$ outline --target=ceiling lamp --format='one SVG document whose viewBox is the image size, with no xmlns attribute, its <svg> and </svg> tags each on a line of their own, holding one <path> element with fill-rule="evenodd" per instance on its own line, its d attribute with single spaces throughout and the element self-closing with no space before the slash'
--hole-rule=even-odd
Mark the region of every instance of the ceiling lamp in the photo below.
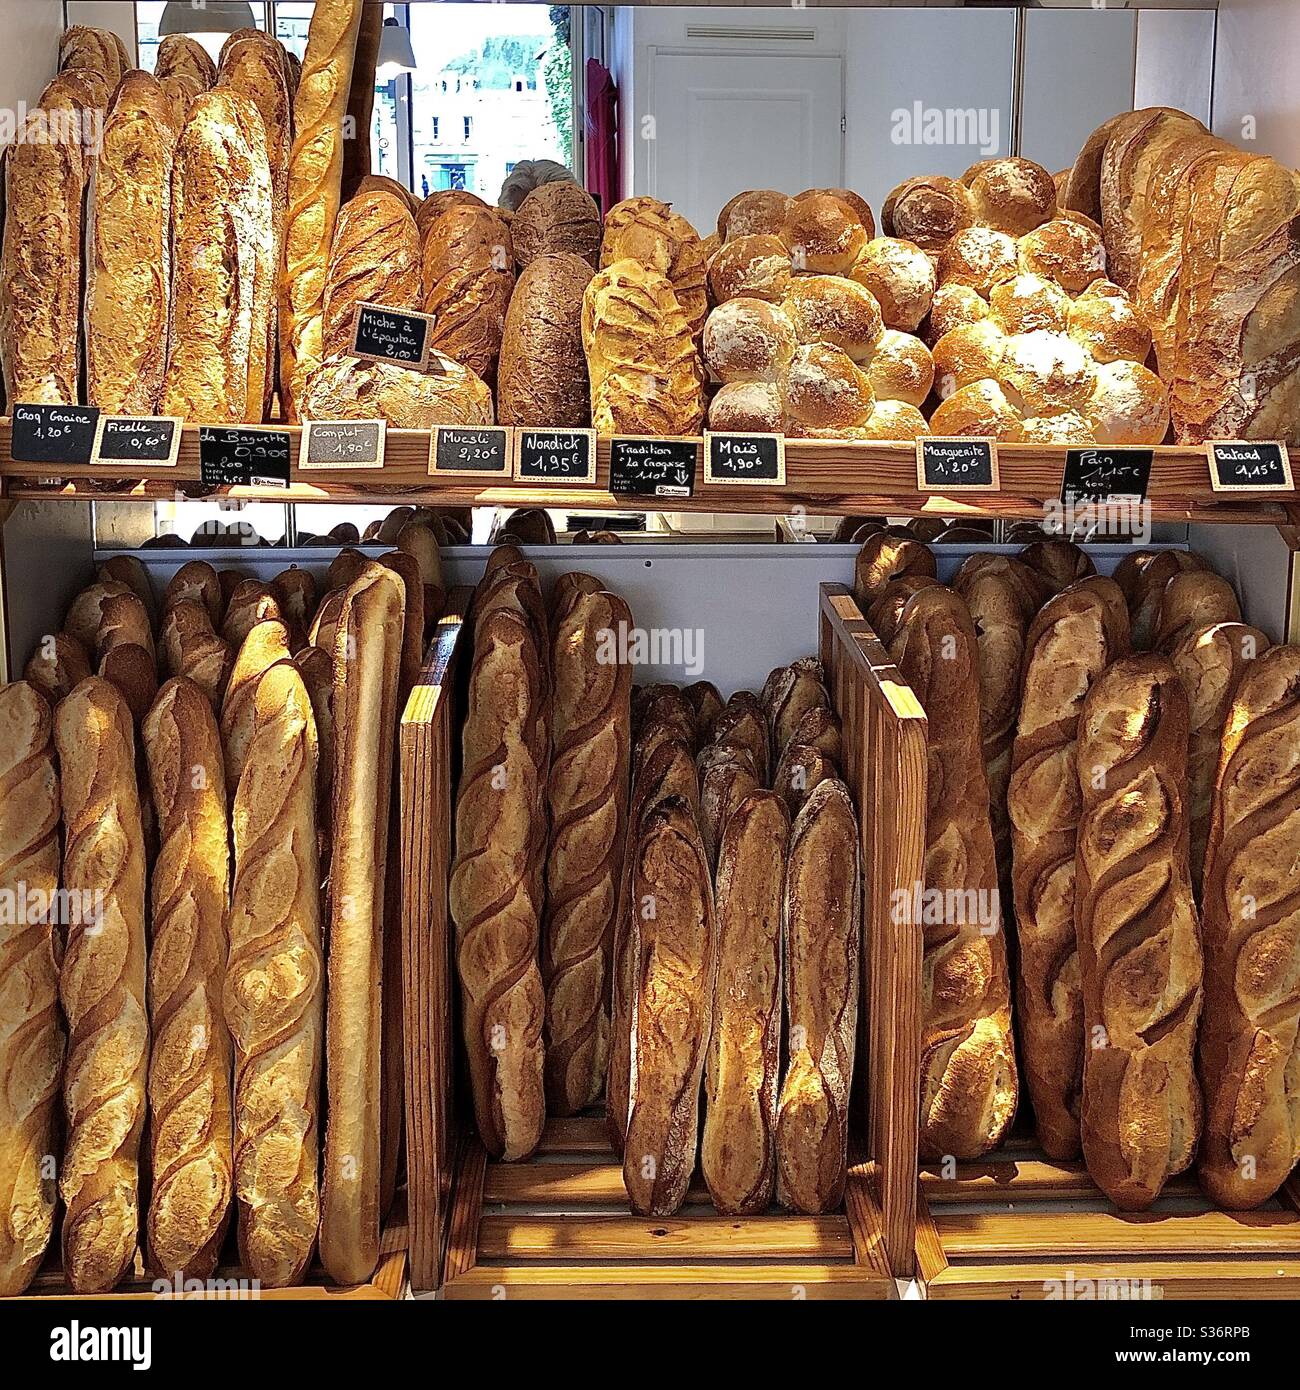
<svg viewBox="0 0 1300 1390">
<path fill-rule="evenodd" d="M 377 64 L 377 76 L 382 80 L 391 80 L 404 72 L 414 72 L 417 66 L 410 31 L 393 16 L 384 20 Z"/>
<path fill-rule="evenodd" d="M 161 38 L 174 34 L 201 35 L 227 35 L 244 28 L 257 27 L 250 0 L 203 0 L 202 4 L 190 0 L 168 0 L 159 23 L 158 33 Z"/>
</svg>

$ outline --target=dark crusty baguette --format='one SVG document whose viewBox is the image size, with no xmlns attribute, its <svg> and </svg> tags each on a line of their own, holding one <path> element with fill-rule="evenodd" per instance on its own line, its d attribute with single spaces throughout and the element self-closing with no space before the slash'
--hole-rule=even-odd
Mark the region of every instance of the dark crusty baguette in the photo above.
<svg viewBox="0 0 1300 1390">
<path fill-rule="evenodd" d="M 716 874 L 717 972 L 705 1085 L 705 1115 L 701 1148 L 701 1170 L 717 1210 L 725 1214 L 751 1214 L 765 1211 L 773 1194 L 782 1011 L 781 960 L 784 875 L 790 823 L 782 800 L 773 792 L 755 791 L 736 808 L 724 829 Z"/>
<path fill-rule="evenodd" d="M 1186 759 L 1188 731 L 1188 702 L 1173 668 L 1164 657 L 1147 654 L 1130 656 L 1110 666 L 1090 688 L 1079 723 L 1077 761 L 1083 804 L 1076 851 L 1076 926 L 1084 999 L 1085 1049 L 1081 1128 L 1084 1156 L 1093 1179 L 1125 1211 L 1149 1208 L 1167 1180 L 1191 1164 L 1200 1127 L 1201 1099 L 1192 1059 L 1202 998 L 1202 952 L 1188 866 Z"/>
<path fill-rule="evenodd" d="M 1095 576 L 1078 582 L 1049 601 L 1034 619 L 1026 639 L 1023 682 L 1008 799 L 1013 860 L 1012 875 L 1017 931 L 1017 1007 L 1025 1080 L 1033 1104 L 1036 1133 L 1045 1152 L 1057 1161 L 1075 1158 L 1080 1152 L 1079 1115 L 1083 1059 L 1083 1003 L 1074 923 L 1076 838 L 1081 802 L 1075 759 L 1078 722 L 1087 690 L 1109 664 L 1128 652 L 1128 614 L 1122 595 L 1112 580 Z"/>
<path fill-rule="evenodd" d="M 861 874 L 857 820 L 847 787 L 837 779 L 821 783 L 805 803 L 791 830 L 784 892 L 783 925 L 789 1055 L 779 1097 L 776 1137 L 778 1200 L 789 1209 L 815 1214 L 833 1210 L 841 1202 L 847 1173 L 848 1110 L 856 1037 L 859 988 Z"/>
<path fill-rule="evenodd" d="M 699 778 L 700 822 L 706 850 L 711 864 L 716 866 L 719 851 L 727 820 L 740 803 L 759 787 L 752 755 L 746 748 L 728 745 L 711 745 L 701 750 L 696 760 Z"/>
<path fill-rule="evenodd" d="M 632 985 L 628 1122 L 624 1151 L 624 1181 L 633 1211 L 643 1215 L 672 1215 L 683 1204 L 695 1166 L 701 1085 L 710 1035 L 717 948 L 711 875 L 693 808 L 684 798 L 672 797 L 656 806 L 640 822 L 633 851 L 630 890 Z"/>
<path fill-rule="evenodd" d="M 1237 1210 L 1257 1206 L 1277 1190 L 1300 1158 L 1300 998 L 1296 987 L 1300 942 L 1295 856 L 1300 834 L 1300 648 L 1289 646 L 1272 649 L 1246 668 L 1230 706 L 1215 789 L 1204 894 L 1205 1008 L 1200 1032 L 1199 1065 L 1207 1109 L 1198 1166 L 1201 1185 L 1216 1204 Z"/>
</svg>

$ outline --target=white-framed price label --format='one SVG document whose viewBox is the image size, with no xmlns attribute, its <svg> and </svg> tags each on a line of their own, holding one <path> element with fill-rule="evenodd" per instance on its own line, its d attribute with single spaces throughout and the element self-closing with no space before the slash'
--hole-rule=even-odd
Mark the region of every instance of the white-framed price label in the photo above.
<svg viewBox="0 0 1300 1390">
<path fill-rule="evenodd" d="M 183 420 L 175 417 L 141 417 L 100 415 L 90 462 L 96 465 L 154 467 L 172 467 L 176 465 L 183 433 Z"/>
<path fill-rule="evenodd" d="M 706 432 L 704 438 L 705 483 L 765 486 L 784 486 L 786 479 L 784 436 L 772 433 Z"/>
<path fill-rule="evenodd" d="M 1211 441 L 1207 445 L 1212 490 L 1216 492 L 1294 491 L 1294 486 L 1288 448 L 1285 443 L 1278 441 Z"/>
<path fill-rule="evenodd" d="M 383 468 L 386 433 L 386 420 L 361 421 L 304 421 L 300 447 L 299 467 L 302 471 Z"/>
</svg>

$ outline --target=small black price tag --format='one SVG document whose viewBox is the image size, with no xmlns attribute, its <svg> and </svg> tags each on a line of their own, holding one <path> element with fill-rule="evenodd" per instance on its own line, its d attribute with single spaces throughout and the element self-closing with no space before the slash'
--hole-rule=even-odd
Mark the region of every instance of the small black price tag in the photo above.
<svg viewBox="0 0 1300 1390">
<path fill-rule="evenodd" d="M 439 426 L 433 431 L 429 469 L 430 475 L 449 473 L 460 475 L 508 477 L 510 470 L 510 432 L 506 427 L 494 426 L 477 427 Z"/>
<path fill-rule="evenodd" d="M 922 437 L 917 440 L 917 484 L 920 491 L 997 491 L 1000 483 L 996 441 L 990 438 L 962 437 Z"/>
<path fill-rule="evenodd" d="M 1207 446 L 1209 457 L 1212 490 L 1216 492 L 1254 491 L 1293 491 L 1294 487 L 1288 450 L 1284 443 L 1253 441 L 1212 441 Z"/>
<path fill-rule="evenodd" d="M 206 487 L 239 486 L 288 487 L 290 478 L 291 438 L 289 431 L 245 425 L 241 426 L 201 426 L 199 435 L 201 483 Z"/>
<path fill-rule="evenodd" d="M 1071 499 L 1094 502 L 1123 498 L 1145 501 L 1149 485 L 1154 453 L 1153 449 L 1121 446 L 1098 446 L 1067 449 L 1060 501 L 1067 504 Z"/>
<path fill-rule="evenodd" d="M 174 417 L 147 417 L 101 416 L 91 459 L 91 463 L 117 465 L 126 464 L 157 467 L 170 467 L 176 464 L 182 437 L 183 421 Z"/>
<path fill-rule="evenodd" d="M 358 305 L 354 318 L 351 354 L 364 360 L 389 362 L 422 372 L 427 370 L 434 316 L 407 309 L 400 310 L 364 301 Z"/>
<path fill-rule="evenodd" d="M 97 407 L 15 403 L 12 412 L 11 456 L 15 462 L 47 463 L 74 465 L 88 465 L 92 456 L 100 413 Z"/>
<path fill-rule="evenodd" d="M 706 432 L 704 436 L 705 483 L 782 486 L 786 482 L 784 444 L 782 435 L 764 433 Z"/>
<path fill-rule="evenodd" d="M 517 479 L 552 484 L 594 485 L 596 478 L 596 435 L 594 429 L 539 429 L 517 428 L 515 434 L 515 452 L 514 475 Z"/>
<path fill-rule="evenodd" d="M 302 430 L 299 468 L 307 471 L 364 468 L 382 468 L 384 459 L 386 420 L 366 421 L 305 421 Z"/>
<path fill-rule="evenodd" d="M 613 437 L 610 446 L 610 491 L 614 494 L 687 498 L 692 496 L 699 446 L 691 440 L 649 437 Z"/>
</svg>

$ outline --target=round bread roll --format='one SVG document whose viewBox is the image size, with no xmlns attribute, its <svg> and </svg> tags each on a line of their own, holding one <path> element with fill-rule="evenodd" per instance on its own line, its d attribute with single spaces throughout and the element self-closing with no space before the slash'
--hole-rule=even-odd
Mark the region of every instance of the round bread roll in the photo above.
<svg viewBox="0 0 1300 1390">
<path fill-rule="evenodd" d="M 853 215 L 863 226 L 871 238 L 875 233 L 875 218 L 869 204 L 858 194 L 852 190 L 841 188 L 810 188 L 796 195 L 791 201 L 798 202 L 821 196 L 831 196 L 846 204 Z"/>
<path fill-rule="evenodd" d="M 992 380 L 981 380 L 960 388 L 938 406 L 930 418 L 930 430 L 935 435 L 943 437 L 972 436 L 994 438 L 1002 442 L 1020 442 L 1023 438 L 1023 420 L 1019 411 L 1011 404 L 999 383 Z"/>
<path fill-rule="evenodd" d="M 985 227 L 970 227 L 958 233 L 944 250 L 939 263 L 939 279 L 941 284 L 960 283 L 970 286 L 987 299 L 995 285 L 1014 278 L 1018 271 L 1018 247 L 1014 238 L 998 230 Z"/>
<path fill-rule="evenodd" d="M 708 269 L 709 284 L 714 300 L 720 304 L 737 297 L 744 296 L 778 302 L 785 297 L 792 275 L 789 252 L 778 237 L 766 233 L 739 237 L 725 242 L 714 255 Z"/>
<path fill-rule="evenodd" d="M 1008 338 L 991 319 L 975 323 L 963 325 L 946 334 L 934 345 L 933 358 L 936 388 L 940 398 L 945 400 L 961 388 L 982 380 L 998 380 Z"/>
<path fill-rule="evenodd" d="M 1107 281 L 1099 280 L 1069 306 L 1068 331 L 1071 337 L 1085 347 L 1096 361 L 1104 363 L 1122 360 L 1145 363 L 1152 344 L 1152 333 L 1123 290 Z"/>
<path fill-rule="evenodd" d="M 888 328 L 914 332 L 931 309 L 936 283 L 935 267 L 929 256 L 915 243 L 892 237 L 877 237 L 867 243 L 849 271 L 849 277 L 869 291 L 879 303 L 884 322 Z"/>
<path fill-rule="evenodd" d="M 1014 237 L 1021 237 L 1055 216 L 1057 207 L 1055 188 L 1051 174 L 1039 165 L 1024 158 L 1008 157 L 983 162 L 972 167 L 966 178 L 974 221 Z"/>
<path fill-rule="evenodd" d="M 935 292 L 925 336 L 927 342 L 932 348 L 945 334 L 963 325 L 979 322 L 988 319 L 990 315 L 989 302 L 972 287 L 962 284 L 940 285 Z"/>
<path fill-rule="evenodd" d="M 812 193 L 790 203 L 779 236 L 789 252 L 795 271 L 801 273 L 843 275 L 847 273 L 870 238 L 870 234 L 850 204 L 831 193 Z"/>
<path fill-rule="evenodd" d="M 783 226 L 791 199 L 788 195 L 774 190 L 750 190 L 737 195 L 724 205 L 718 217 L 717 230 L 724 242 L 751 235 L 778 234 Z"/>
<path fill-rule="evenodd" d="M 594 266 L 598 258 L 602 234 L 600 213 L 595 201 L 587 191 L 574 182 L 557 181 L 542 184 L 527 195 L 517 210 L 511 225 L 511 234 L 516 262 L 521 269 L 542 255 L 566 253 L 577 255 Z"/>
<path fill-rule="evenodd" d="M 1078 223 L 1057 217 L 1019 238 L 1019 256 L 1021 269 L 1053 281 L 1072 295 L 1081 293 L 1094 281 L 1105 276 L 1105 252 L 1101 235 Z"/>
<path fill-rule="evenodd" d="M 1091 397 L 1094 384 L 1094 364 L 1083 348 L 1065 334 L 1036 331 L 1010 336 L 1006 341 L 1000 377 L 1009 398 L 1028 417 L 1054 414 L 1067 409 L 1081 409 Z"/>
<path fill-rule="evenodd" d="M 712 399 L 707 416 L 710 429 L 721 431 L 780 433 L 782 429 L 782 412 L 780 390 L 774 382 L 743 381 L 725 384 Z"/>
<path fill-rule="evenodd" d="M 791 320 L 781 308 L 760 299 L 743 297 L 729 300 L 713 310 L 706 323 L 703 338 L 704 363 L 717 379 L 726 384 L 740 382 L 775 382 L 792 359 L 797 342 Z"/>
<path fill-rule="evenodd" d="M 993 287 L 990 296 L 991 317 L 1007 334 L 1018 334 L 1039 331 L 1062 333 L 1066 331 L 1070 308 L 1070 298 L 1057 283 L 1032 273 L 1024 273 Z"/>
<path fill-rule="evenodd" d="M 925 344 L 911 334 L 887 328 L 867 365 L 868 376 L 879 405 L 886 401 L 903 402 L 918 408 L 926 401 L 933 386 L 935 371 L 934 359 Z"/>
<path fill-rule="evenodd" d="M 780 382 L 780 393 L 787 434 L 812 438 L 811 431 L 832 432 L 865 424 L 876 403 L 867 374 L 840 349 L 823 343 L 798 346 Z"/>
<path fill-rule="evenodd" d="M 911 241 L 927 252 L 941 252 L 956 234 L 974 222 L 969 192 L 960 182 L 944 176 L 930 176 L 909 179 L 894 189 L 888 196 L 882 210 L 882 228 L 886 235 Z"/>
<path fill-rule="evenodd" d="M 853 280 L 833 275 L 814 275 L 794 278 L 782 304 L 800 344 L 823 343 L 839 348 L 856 362 L 864 362 L 875 351 L 884 331 L 880 307 L 872 294 Z"/>
<path fill-rule="evenodd" d="M 1154 373 L 1139 363 L 1121 360 L 1097 365 L 1095 369 L 1095 386 L 1084 412 L 1092 425 L 1098 444 L 1125 445 L 1157 445 L 1164 441 L 1169 425 L 1169 399 L 1166 387 Z"/>
<path fill-rule="evenodd" d="M 1054 445 L 1070 445 L 1093 444 L 1097 442 L 1090 422 L 1082 415 L 1075 411 L 1066 411 L 1056 415 L 1035 417 L 1025 420 L 1023 427 L 1024 442 Z"/>
<path fill-rule="evenodd" d="M 891 441 L 910 441 L 930 434 L 930 429 L 922 413 L 916 406 L 905 401 L 890 399 L 877 400 L 875 408 L 863 427 L 859 428 L 858 438 Z"/>
</svg>

